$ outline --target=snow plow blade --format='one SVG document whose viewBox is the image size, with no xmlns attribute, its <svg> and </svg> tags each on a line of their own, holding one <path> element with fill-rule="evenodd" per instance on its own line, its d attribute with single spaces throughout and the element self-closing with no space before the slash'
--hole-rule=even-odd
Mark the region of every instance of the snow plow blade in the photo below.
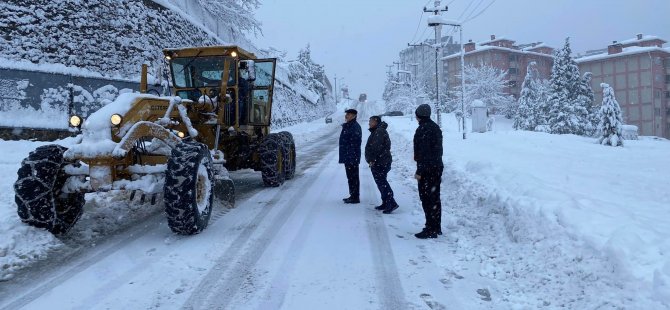
<svg viewBox="0 0 670 310">
<path fill-rule="evenodd" d="M 219 202 L 223 204 L 224 207 L 233 208 L 235 205 L 235 189 L 233 181 L 230 179 L 224 179 L 222 180 L 216 180 L 213 190 L 214 194 L 214 198 Z"/>
</svg>

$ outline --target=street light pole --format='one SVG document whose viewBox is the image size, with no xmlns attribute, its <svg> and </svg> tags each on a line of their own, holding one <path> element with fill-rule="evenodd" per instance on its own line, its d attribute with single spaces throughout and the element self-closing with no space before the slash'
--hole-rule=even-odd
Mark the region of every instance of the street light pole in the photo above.
<svg viewBox="0 0 670 310">
<path fill-rule="evenodd" d="M 461 53 L 460 57 L 461 61 L 461 92 L 462 118 L 463 138 L 465 141 L 466 137 L 465 115 L 464 104 L 464 82 L 465 78 L 464 73 L 464 48 L 463 44 L 462 25 L 459 25 L 459 32 Z"/>
<path fill-rule="evenodd" d="M 428 9 L 424 7 L 424 12 L 433 12 L 435 16 L 431 16 L 428 20 L 428 26 L 435 27 L 435 53 L 436 87 L 436 103 L 437 123 L 441 128 L 441 109 L 439 93 L 439 79 L 440 71 L 438 66 L 439 56 L 439 48 L 441 44 L 440 39 L 440 33 L 442 24 L 444 24 L 440 19 L 440 12 L 447 11 L 449 7 L 445 6 L 443 10 L 439 8 L 440 4 L 440 0 L 435 0 L 433 9 Z"/>
<path fill-rule="evenodd" d="M 335 90 L 335 102 L 336 106 L 338 102 L 338 98 L 337 83 L 337 78 L 336 73 L 334 78 Z"/>
</svg>

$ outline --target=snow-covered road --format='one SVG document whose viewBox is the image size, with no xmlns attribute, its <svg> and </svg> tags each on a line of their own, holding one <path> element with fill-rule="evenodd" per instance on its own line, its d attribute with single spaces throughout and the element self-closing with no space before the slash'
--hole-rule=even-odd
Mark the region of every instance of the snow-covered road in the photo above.
<svg viewBox="0 0 670 310">
<path fill-rule="evenodd" d="M 317 127 L 324 135 L 311 134 L 312 142 L 304 141 L 298 155 L 301 164 L 296 178 L 279 188 L 254 187 L 254 172 L 234 173 L 235 182 L 243 189 L 235 209 L 222 209 L 214 214 L 209 227 L 201 234 L 189 237 L 176 236 L 169 231 L 160 212 L 150 212 L 125 229 L 93 239 L 96 244 L 72 245 L 87 240 L 70 237 L 61 253 L 50 253 L 51 257 L 34 265 L 3 284 L 0 290 L 1 307 L 7 309 L 27 308 L 86 309 L 96 308 L 133 309 L 165 308 L 208 309 L 218 308 L 273 309 L 277 308 L 404 309 L 438 304 L 435 300 L 445 300 L 443 284 L 436 278 L 420 286 L 420 291 L 415 291 L 414 281 L 406 282 L 417 274 L 436 276 L 441 273 L 436 266 L 431 266 L 425 256 L 413 257 L 428 243 L 408 238 L 419 225 L 401 233 L 386 222 L 401 220 L 411 209 L 399 209 L 397 214 L 383 216 L 372 208 L 379 203 L 377 191 L 368 168 L 361 166 L 362 203 L 358 205 L 344 205 L 341 200 L 346 194 L 346 180 L 342 166 L 337 164 L 337 125 Z M 412 244 L 398 253 L 396 246 L 408 241 Z M 411 195 L 411 190 L 402 186 L 395 190 Z M 411 197 L 398 198 L 409 202 Z"/>
<path fill-rule="evenodd" d="M 466 145 L 458 132 L 445 131 L 445 170 L 442 189 L 444 236 L 431 240 L 418 240 L 412 235 L 423 227 L 423 217 L 413 174 L 411 137 L 416 124 L 410 117 L 387 117 L 394 161 L 389 179 L 401 208 L 387 216 L 373 209 L 381 202 L 368 167 L 361 164 L 361 205 L 344 205 L 340 199 L 348 195 L 343 165 L 337 165 L 337 141 L 341 114 L 333 113 L 333 123 L 313 122 L 290 128 L 296 139 L 299 163 L 296 177 L 279 188 L 263 188 L 258 172 L 232 172 L 237 190 L 237 206 L 233 209 L 217 208 L 208 228 L 197 236 L 175 236 L 167 227 L 160 202 L 153 206 L 106 194 L 89 195 L 84 216 L 67 237 L 60 240 L 43 231 L 21 224 L 12 208 L 1 206 L 0 262 L 7 261 L 2 274 L 7 280 L 0 282 L 0 309 L 452 309 L 591 309 L 606 308 L 661 309 L 668 308 L 652 296 L 662 296 L 664 286 L 631 277 L 622 266 L 625 258 L 599 249 L 586 234 L 576 232 L 576 218 L 528 208 L 523 198 L 508 199 L 495 181 L 482 181 L 487 172 L 503 180 L 536 171 L 512 166 L 514 161 L 485 166 L 486 154 L 498 152 L 513 145 L 496 138 L 505 135 L 506 139 L 531 139 L 540 146 L 522 148 L 516 155 L 522 163 L 536 161 L 535 149 L 546 150 L 545 136 L 535 133 L 491 133 L 471 136 Z M 7 175 L 13 174 L 24 154 L 41 143 L 0 141 L 8 154 L 0 163 Z M 633 156 L 646 146 L 662 154 L 668 143 L 641 140 L 626 149 Z M 0 202 L 12 207 L 11 178 L 1 181 Z M 556 147 L 592 148 L 592 143 L 582 143 L 580 137 L 552 136 L 567 142 Z M 372 107 L 359 107 L 361 124 L 364 129 L 367 114 L 377 113 Z M 457 150 L 467 150 L 468 161 L 460 159 Z M 550 186 L 546 173 L 543 183 L 534 182 L 534 186 Z M 509 191 L 518 198 L 529 191 Z M 511 172 L 495 170 L 507 163 Z M 632 198 L 629 203 L 654 206 Z M 554 203 L 548 197 L 537 203 Z"/>
</svg>

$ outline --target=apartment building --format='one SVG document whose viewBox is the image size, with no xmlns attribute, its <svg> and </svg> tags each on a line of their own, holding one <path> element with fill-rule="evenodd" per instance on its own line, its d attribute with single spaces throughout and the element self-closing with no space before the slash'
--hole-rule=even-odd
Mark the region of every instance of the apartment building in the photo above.
<svg viewBox="0 0 670 310">
<path fill-rule="evenodd" d="M 403 77 L 398 78 L 404 81 L 412 77 L 416 77 L 421 73 L 425 71 L 434 74 L 435 62 L 435 50 L 432 46 L 435 40 L 433 38 L 419 44 L 405 48 L 399 54 L 398 75 L 408 74 Z M 443 36 L 441 39 L 442 47 L 438 56 L 440 59 L 443 57 L 460 51 L 460 43 L 454 41 L 453 36 Z M 441 80 L 446 79 L 446 71 L 442 72 Z"/>
<path fill-rule="evenodd" d="M 502 37 L 498 38 L 494 35 L 491 35 L 490 40 L 477 43 L 470 41 L 464 45 L 464 49 L 465 53 L 464 58 L 465 65 L 480 66 L 486 65 L 494 67 L 506 72 L 506 80 L 508 86 L 505 91 L 516 98 L 519 97 L 523 81 L 526 75 L 526 70 L 528 63 L 535 61 L 541 78 L 545 79 L 549 79 L 551 75 L 551 70 L 553 63 L 553 53 L 554 49 L 541 42 L 526 44 L 518 44 L 513 40 Z M 460 56 L 460 52 L 446 56 L 442 59 L 444 64 L 449 87 L 460 85 L 460 75 L 461 69 Z"/>
<path fill-rule="evenodd" d="M 640 135 L 649 135 L 670 138 L 670 48 L 662 47 L 667 41 L 654 36 L 639 34 L 634 38 L 622 41 L 614 41 L 607 48 L 576 59 L 581 72 L 593 72 L 592 87 L 596 95 L 595 104 L 600 104 L 602 100 L 602 89 L 599 84 L 605 82 L 614 88 L 616 98 L 622 109 L 624 123 L 638 126 Z"/>
</svg>

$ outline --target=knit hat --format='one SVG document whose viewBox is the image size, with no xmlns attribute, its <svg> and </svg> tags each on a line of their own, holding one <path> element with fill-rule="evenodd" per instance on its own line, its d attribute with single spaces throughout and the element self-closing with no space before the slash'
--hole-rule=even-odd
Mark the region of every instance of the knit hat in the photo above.
<svg viewBox="0 0 670 310">
<path fill-rule="evenodd" d="M 373 120 L 374 119 L 378 124 L 381 123 L 381 117 L 376 115 L 375 116 L 371 116 L 370 119 L 371 120 Z"/>
<path fill-rule="evenodd" d="M 344 111 L 346 112 L 344 113 L 349 113 L 357 115 L 357 110 L 353 109 L 348 109 Z"/>
<path fill-rule="evenodd" d="M 431 109 L 429 105 L 427 104 L 420 104 L 416 109 L 415 113 L 417 117 L 430 117 L 431 113 Z"/>
</svg>

